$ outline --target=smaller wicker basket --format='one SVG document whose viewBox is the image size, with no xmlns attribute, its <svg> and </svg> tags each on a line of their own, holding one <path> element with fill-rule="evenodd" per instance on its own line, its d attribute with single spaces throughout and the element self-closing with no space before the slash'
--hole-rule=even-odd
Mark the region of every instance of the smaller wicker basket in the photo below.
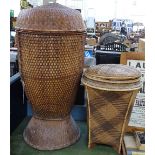
<svg viewBox="0 0 155 155">
<path fill-rule="evenodd" d="M 102 64 L 100 65 L 92 66 L 83 73 L 82 81 L 85 86 L 87 92 L 88 106 L 87 111 L 88 109 L 88 117 L 89 139 L 88 146 L 89 148 L 99 143 L 109 145 L 113 147 L 120 154 L 125 128 L 128 124 L 128 123 L 135 98 L 141 86 L 140 79 L 141 73 L 134 68 L 133 67 L 129 67 L 125 65 L 115 64 Z"/>
</svg>

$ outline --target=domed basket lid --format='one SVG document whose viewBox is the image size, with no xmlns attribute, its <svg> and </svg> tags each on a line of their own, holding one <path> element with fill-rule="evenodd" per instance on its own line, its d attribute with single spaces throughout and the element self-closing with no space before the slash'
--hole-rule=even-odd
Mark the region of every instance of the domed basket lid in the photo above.
<svg viewBox="0 0 155 155">
<path fill-rule="evenodd" d="M 103 90 L 120 91 L 128 91 L 138 89 L 141 87 L 140 76 L 141 78 L 141 73 L 136 69 L 132 67 L 130 67 L 126 65 L 118 64 L 102 64 L 94 66 L 93 66 L 87 69 L 83 74 L 82 82 L 86 85 L 91 87 Z"/>
<path fill-rule="evenodd" d="M 136 69 L 134 67 L 130 67 L 126 65 L 118 64 L 101 64 L 99 65 L 93 66 L 87 69 L 84 73 L 84 74 L 87 78 L 94 79 L 101 81 L 107 80 L 112 81 L 123 81 L 121 82 L 128 80 L 135 80 L 141 77 L 141 73 Z"/>
<path fill-rule="evenodd" d="M 81 15 L 79 11 L 66 7 L 57 3 L 51 3 L 51 4 L 39 6 L 34 8 L 25 9 L 21 11 L 17 19 L 16 28 L 18 30 L 20 29 L 25 30 L 44 31 L 77 31 L 81 32 L 85 31 L 85 26 Z"/>
</svg>

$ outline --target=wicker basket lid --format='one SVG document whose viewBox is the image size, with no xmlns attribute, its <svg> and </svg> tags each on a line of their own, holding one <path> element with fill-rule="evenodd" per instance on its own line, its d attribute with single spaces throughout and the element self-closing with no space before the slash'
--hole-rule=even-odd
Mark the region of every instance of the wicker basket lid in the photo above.
<svg viewBox="0 0 155 155">
<path fill-rule="evenodd" d="M 16 29 L 40 31 L 77 31 L 81 32 L 85 31 L 85 26 L 81 15 L 79 11 L 66 7 L 57 3 L 51 3 L 51 4 L 39 6 L 34 8 L 25 9 L 21 11 L 17 19 Z"/>
<path fill-rule="evenodd" d="M 111 80 L 126 80 L 138 78 L 141 76 L 141 73 L 136 69 L 132 67 L 126 66 L 128 65 L 116 64 L 101 64 L 99 65 L 93 66 L 86 70 L 84 74 L 87 77 L 91 79 L 91 78 L 95 78 L 98 79 L 96 78 Z"/>
<path fill-rule="evenodd" d="M 109 90 L 114 90 L 121 91 L 128 90 L 139 89 L 141 86 L 140 80 L 141 74 L 138 70 L 132 67 L 126 66 L 128 65 L 116 64 L 101 64 L 99 65 L 93 66 L 89 68 L 84 72 L 82 80 L 83 83 L 88 86 L 100 89 Z"/>
</svg>

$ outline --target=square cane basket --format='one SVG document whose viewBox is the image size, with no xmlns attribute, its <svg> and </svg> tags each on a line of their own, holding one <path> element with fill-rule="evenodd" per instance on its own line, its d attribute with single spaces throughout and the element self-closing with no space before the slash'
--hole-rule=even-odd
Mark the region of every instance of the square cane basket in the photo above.
<svg viewBox="0 0 155 155">
<path fill-rule="evenodd" d="M 87 110 L 88 112 L 88 125 L 89 131 L 88 140 L 89 138 L 88 147 L 90 148 L 97 144 L 104 144 L 112 146 L 120 154 L 125 128 L 128 124 L 129 119 L 136 95 L 141 86 L 140 79 L 141 73 L 134 68 L 133 67 L 129 67 L 125 65 L 115 64 L 102 64 L 100 65 L 92 66 L 83 73 L 82 81 L 85 86 L 87 92 L 88 106 Z"/>
</svg>

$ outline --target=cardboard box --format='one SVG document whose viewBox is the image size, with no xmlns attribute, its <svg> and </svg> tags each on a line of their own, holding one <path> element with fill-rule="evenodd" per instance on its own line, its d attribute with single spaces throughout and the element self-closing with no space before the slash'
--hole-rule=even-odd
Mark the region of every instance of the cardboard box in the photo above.
<svg viewBox="0 0 155 155">
<path fill-rule="evenodd" d="M 87 44 L 91 46 L 95 46 L 96 44 L 96 39 L 94 38 L 87 38 L 86 40 Z"/>
<path fill-rule="evenodd" d="M 136 141 L 134 135 L 135 134 L 126 134 L 125 133 L 124 138 L 125 151 L 123 152 L 126 152 L 122 155 L 145 155 L 145 151 L 144 150 L 140 150 L 137 148 Z"/>
<path fill-rule="evenodd" d="M 140 38 L 139 41 L 138 48 L 138 52 L 145 52 L 145 39 Z"/>
</svg>

